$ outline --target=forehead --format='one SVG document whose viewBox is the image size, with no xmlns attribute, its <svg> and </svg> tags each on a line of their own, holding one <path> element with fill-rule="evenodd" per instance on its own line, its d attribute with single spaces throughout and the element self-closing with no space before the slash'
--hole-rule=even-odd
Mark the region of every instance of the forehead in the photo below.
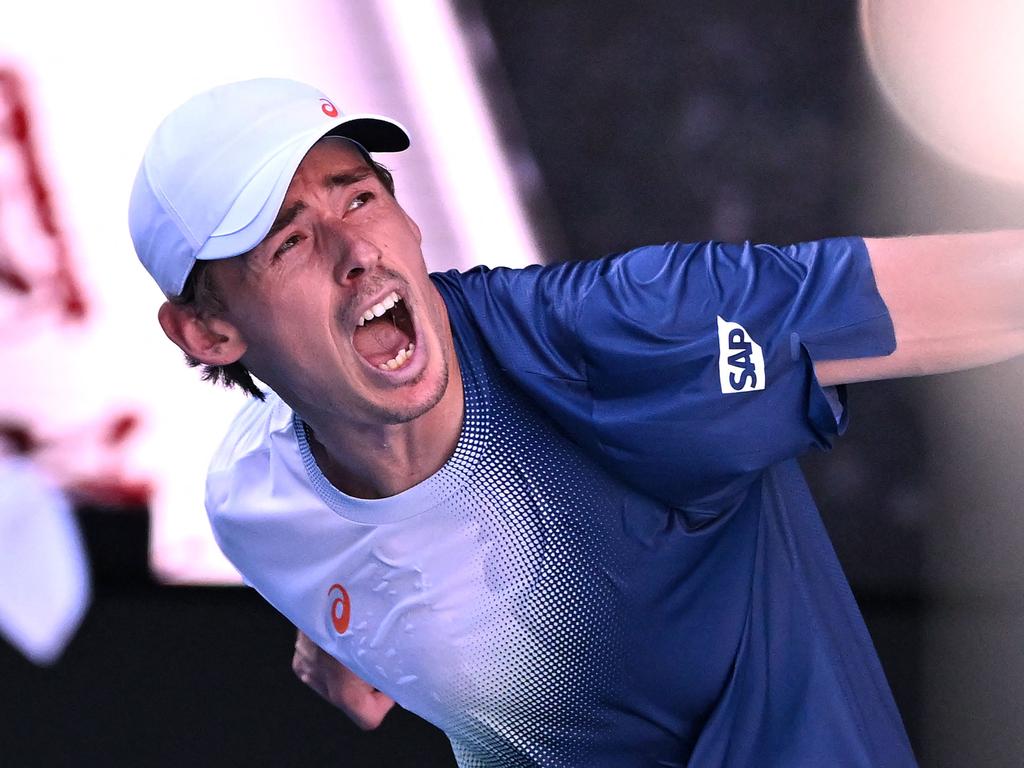
<svg viewBox="0 0 1024 768">
<path fill-rule="evenodd" d="M 319 140 L 307 153 L 297 168 L 292 180 L 292 187 L 297 182 L 307 183 L 312 182 L 323 183 L 327 175 L 343 171 L 369 167 L 364 157 L 350 140 L 339 137 L 326 137 Z"/>
</svg>

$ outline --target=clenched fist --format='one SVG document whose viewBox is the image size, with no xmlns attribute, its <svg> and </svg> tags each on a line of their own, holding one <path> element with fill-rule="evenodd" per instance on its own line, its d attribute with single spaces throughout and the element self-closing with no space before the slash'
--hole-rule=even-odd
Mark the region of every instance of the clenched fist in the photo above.
<svg viewBox="0 0 1024 768">
<path fill-rule="evenodd" d="M 364 681 L 319 647 L 300 630 L 297 636 L 292 664 L 292 669 L 302 682 L 308 685 L 322 697 L 339 708 L 361 729 L 370 730 L 378 727 L 387 713 L 396 704 L 393 700 Z"/>
</svg>

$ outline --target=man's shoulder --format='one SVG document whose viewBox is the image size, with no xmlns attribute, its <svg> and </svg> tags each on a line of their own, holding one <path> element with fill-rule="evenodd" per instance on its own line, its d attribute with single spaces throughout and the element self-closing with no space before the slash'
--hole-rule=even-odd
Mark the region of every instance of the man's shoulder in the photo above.
<svg viewBox="0 0 1024 768">
<path fill-rule="evenodd" d="M 212 532 L 221 550 L 242 574 L 251 580 L 264 563 L 260 552 L 276 546 L 275 535 L 267 535 L 268 525 L 288 525 L 311 509 L 320 507 L 320 502 L 308 482 L 294 427 L 294 412 L 274 393 L 268 392 L 264 401 L 251 400 L 240 409 L 212 460 L 206 480 L 205 505 Z"/>
<path fill-rule="evenodd" d="M 222 550 L 234 562 L 238 543 L 248 539 L 252 523 L 258 523 L 269 508 L 304 506 L 311 495 L 305 475 L 293 424 L 293 411 L 274 393 L 268 392 L 265 401 L 251 400 L 240 409 L 210 464 L 206 482 L 205 507 L 215 536 Z"/>
<path fill-rule="evenodd" d="M 285 435 L 292 429 L 292 411 L 276 394 L 268 390 L 264 400 L 251 399 L 243 405 L 231 423 L 219 447 L 214 455 L 209 468 L 209 475 L 236 471 L 241 465 L 260 460 L 269 453 L 276 436 Z"/>
</svg>

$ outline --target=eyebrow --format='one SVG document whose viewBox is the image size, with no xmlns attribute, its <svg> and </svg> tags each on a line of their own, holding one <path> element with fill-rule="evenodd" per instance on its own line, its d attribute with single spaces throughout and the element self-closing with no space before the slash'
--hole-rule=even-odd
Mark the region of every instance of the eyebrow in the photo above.
<svg viewBox="0 0 1024 768">
<path fill-rule="evenodd" d="M 324 186 L 330 188 L 347 186 L 364 180 L 373 174 L 371 169 L 364 167 L 354 171 L 328 174 L 324 179 Z M 301 201 L 297 201 L 291 205 L 281 210 L 270 229 L 265 237 L 269 238 L 291 224 L 300 213 L 307 209 L 307 205 Z"/>
<path fill-rule="evenodd" d="M 274 235 L 284 228 L 291 224 L 298 215 L 307 208 L 306 204 L 301 201 L 296 201 L 295 203 L 281 210 L 267 234 L 265 239 Z"/>
<path fill-rule="evenodd" d="M 351 171 L 327 174 L 324 179 L 324 186 L 329 188 L 343 186 L 347 186 L 364 180 L 372 175 L 372 170 L 364 166 L 358 169 Z"/>
</svg>

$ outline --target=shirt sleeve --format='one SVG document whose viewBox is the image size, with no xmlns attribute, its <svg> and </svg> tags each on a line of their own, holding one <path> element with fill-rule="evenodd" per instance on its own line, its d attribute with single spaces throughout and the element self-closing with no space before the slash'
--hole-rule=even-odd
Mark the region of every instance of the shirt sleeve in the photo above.
<svg viewBox="0 0 1024 768">
<path fill-rule="evenodd" d="M 770 465 L 829 444 L 845 428 L 844 392 L 817 385 L 812 361 L 886 355 L 896 347 L 891 320 L 876 287 L 864 241 L 846 237 L 782 247 L 750 244 L 697 243 L 645 247 L 601 260 L 532 270 L 480 272 L 466 282 L 466 306 L 502 367 L 581 445 L 594 448 L 598 459 L 632 483 L 679 507 L 714 510 Z"/>
</svg>

